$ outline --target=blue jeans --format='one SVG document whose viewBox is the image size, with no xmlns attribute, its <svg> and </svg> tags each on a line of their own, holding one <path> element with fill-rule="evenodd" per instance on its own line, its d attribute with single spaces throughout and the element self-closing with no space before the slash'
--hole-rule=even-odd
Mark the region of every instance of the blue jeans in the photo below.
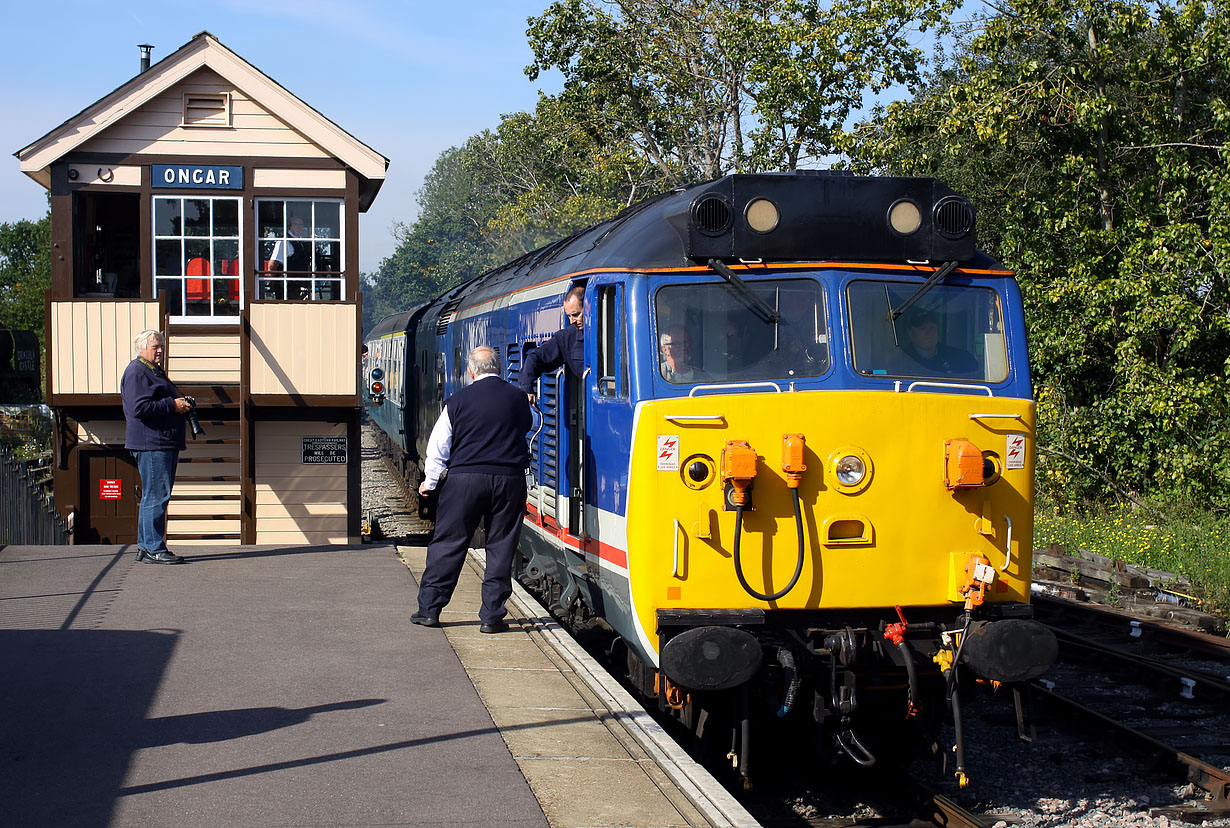
<svg viewBox="0 0 1230 828">
<path fill-rule="evenodd" d="M 139 507 L 138 526 L 138 548 L 153 553 L 167 551 L 166 538 L 167 505 L 170 499 L 178 462 L 178 449 L 132 451 L 137 463 L 142 485 L 142 494 Z"/>
</svg>

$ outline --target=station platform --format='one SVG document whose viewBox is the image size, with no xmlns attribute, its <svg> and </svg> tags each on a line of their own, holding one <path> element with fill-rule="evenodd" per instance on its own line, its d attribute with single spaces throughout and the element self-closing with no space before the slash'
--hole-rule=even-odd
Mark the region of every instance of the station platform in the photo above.
<svg viewBox="0 0 1230 828">
<path fill-rule="evenodd" d="M 480 552 L 467 568 L 439 629 L 409 623 L 425 548 L 366 545 L 355 547 L 176 547 L 190 562 L 180 566 L 137 564 L 133 546 L 0 547 L 0 825 L 111 828 L 146 826 L 547 826 L 559 828 L 755 825 L 754 819 L 675 745 L 517 586 L 506 634 L 481 635 L 477 618 Z"/>
</svg>

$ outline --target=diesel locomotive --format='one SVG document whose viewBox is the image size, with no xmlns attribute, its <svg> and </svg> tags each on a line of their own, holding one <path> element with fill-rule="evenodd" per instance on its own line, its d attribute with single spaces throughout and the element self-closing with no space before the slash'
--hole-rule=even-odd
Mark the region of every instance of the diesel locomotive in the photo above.
<svg viewBox="0 0 1230 828">
<path fill-rule="evenodd" d="M 513 382 L 531 351 L 563 326 L 562 297 L 574 285 L 585 286 L 584 377 L 562 369 L 539 379 L 519 577 L 547 596 L 559 615 L 609 628 L 625 651 L 629 679 L 648 697 L 698 731 L 718 732 L 746 781 L 757 727 L 809 728 L 822 752 L 871 766 L 881 748 L 875 734 L 894 734 L 950 714 L 956 719 L 955 774 L 964 783 L 960 698 L 961 675 L 1013 685 L 1041 675 L 1055 658 L 1056 640 L 1031 617 L 1030 596 L 1035 425 L 1021 297 L 1012 273 L 977 249 L 973 205 L 937 180 L 801 172 L 732 175 L 646 200 L 612 219 L 467 281 L 430 302 L 380 321 L 366 337 L 373 418 L 411 484 L 443 401 L 461 385 L 468 351 L 479 344 L 494 347 Z"/>
</svg>

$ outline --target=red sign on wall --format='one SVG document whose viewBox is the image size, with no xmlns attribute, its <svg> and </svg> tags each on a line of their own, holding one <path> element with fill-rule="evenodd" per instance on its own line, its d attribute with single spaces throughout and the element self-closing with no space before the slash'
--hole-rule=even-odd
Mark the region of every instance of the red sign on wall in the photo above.
<svg viewBox="0 0 1230 828">
<path fill-rule="evenodd" d="M 105 500 L 119 500 L 122 496 L 122 489 L 121 480 L 117 479 L 100 479 L 99 484 L 99 498 Z"/>
</svg>

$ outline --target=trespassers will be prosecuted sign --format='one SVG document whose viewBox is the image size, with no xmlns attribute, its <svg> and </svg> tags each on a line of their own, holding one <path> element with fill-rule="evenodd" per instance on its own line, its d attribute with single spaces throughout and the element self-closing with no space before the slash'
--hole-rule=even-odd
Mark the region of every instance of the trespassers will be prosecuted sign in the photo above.
<svg viewBox="0 0 1230 828">
<path fill-rule="evenodd" d="M 346 437 L 316 437 L 304 436 L 302 440 L 302 464 L 346 464 L 348 460 L 348 441 Z"/>
</svg>

